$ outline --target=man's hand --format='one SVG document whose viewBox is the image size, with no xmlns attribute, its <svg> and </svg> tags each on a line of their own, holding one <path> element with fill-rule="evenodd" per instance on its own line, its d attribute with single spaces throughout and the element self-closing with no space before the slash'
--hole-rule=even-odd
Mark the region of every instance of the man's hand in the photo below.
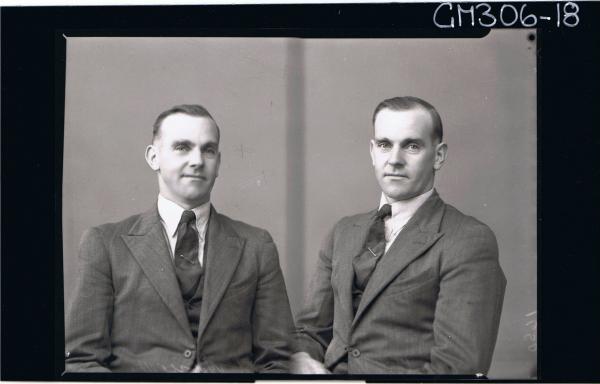
<svg viewBox="0 0 600 384">
<path fill-rule="evenodd" d="M 330 374 L 331 372 L 325 368 L 325 366 L 320 362 L 314 359 L 308 354 L 305 352 L 294 353 L 291 357 L 291 372 L 295 374 Z"/>
</svg>

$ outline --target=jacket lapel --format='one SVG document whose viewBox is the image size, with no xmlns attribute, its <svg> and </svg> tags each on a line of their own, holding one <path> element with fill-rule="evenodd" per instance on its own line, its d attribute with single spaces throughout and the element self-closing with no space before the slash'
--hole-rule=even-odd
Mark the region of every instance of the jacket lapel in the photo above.
<svg viewBox="0 0 600 384">
<path fill-rule="evenodd" d="M 207 250 L 205 272 L 205 281 L 203 291 L 203 297 L 200 317 L 199 332 L 198 338 L 202 338 L 201 337 L 223 296 L 225 291 L 231 280 L 240 260 L 245 241 L 225 222 L 211 205 L 211 210 L 207 232 Z"/>
<path fill-rule="evenodd" d="M 392 245 L 382 257 L 369 280 L 353 321 L 352 326 L 356 324 L 368 306 L 395 277 L 399 274 L 413 261 L 420 256 L 436 242 L 443 234 L 439 230 L 444 211 L 444 204 L 435 191 L 416 212 L 396 238 Z"/>
<path fill-rule="evenodd" d="M 338 293 L 341 310 L 344 312 L 342 329 L 349 331 L 354 315 L 352 300 L 352 290 L 354 278 L 353 258 L 361 252 L 367 236 L 374 216 L 377 210 L 374 210 L 359 217 L 348 231 L 341 231 L 342 235 L 337 244 L 339 244 L 336 248 L 336 253 L 341 258 L 338 263 L 338 270 L 332 282 L 338 286 Z"/>
<path fill-rule="evenodd" d="M 176 276 L 168 247 L 158 213 L 157 207 L 140 216 L 127 235 L 121 235 L 132 254 L 139 264 L 152 285 L 184 330 L 191 336 L 191 332 Z"/>
</svg>

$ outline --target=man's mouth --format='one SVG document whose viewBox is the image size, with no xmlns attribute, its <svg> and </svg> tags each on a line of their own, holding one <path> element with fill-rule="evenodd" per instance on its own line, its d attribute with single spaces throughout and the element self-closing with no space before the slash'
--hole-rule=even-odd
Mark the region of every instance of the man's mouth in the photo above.
<svg viewBox="0 0 600 384">
<path fill-rule="evenodd" d="M 184 174 L 183 176 L 182 174 L 182 178 L 186 178 L 194 180 L 206 180 L 206 177 L 205 177 L 201 175 Z"/>
<path fill-rule="evenodd" d="M 395 178 L 402 178 L 407 179 L 408 177 L 406 175 L 393 173 L 384 173 L 384 177 Z"/>
</svg>

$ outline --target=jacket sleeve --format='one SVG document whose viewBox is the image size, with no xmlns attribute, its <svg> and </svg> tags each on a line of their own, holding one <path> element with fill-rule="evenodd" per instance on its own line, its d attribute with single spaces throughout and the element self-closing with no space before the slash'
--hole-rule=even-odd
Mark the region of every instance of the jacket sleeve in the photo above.
<svg viewBox="0 0 600 384">
<path fill-rule="evenodd" d="M 66 313 L 65 332 L 65 342 L 66 346 L 65 359 L 66 371 L 77 372 L 111 372 L 107 367 L 107 362 L 111 354 L 110 330 L 113 308 L 113 289 L 110 264 L 107 251 L 100 230 L 96 228 L 92 228 L 83 235 L 79 253 L 79 274 L 74 291 L 74 296 Z"/>
<path fill-rule="evenodd" d="M 268 373 L 284 373 L 288 371 L 288 365 L 291 352 L 291 335 L 294 328 L 294 324 L 291 312 L 284 280 L 280 267 L 277 249 L 270 235 L 265 232 L 265 240 L 262 245 L 259 257 L 259 277 L 252 316 L 254 363 L 257 371 Z"/>
<path fill-rule="evenodd" d="M 323 363 L 325 352 L 333 337 L 334 296 L 331 280 L 332 270 L 332 261 L 334 238 L 334 231 L 332 230 L 326 238 L 320 251 L 315 271 L 312 278 L 309 290 L 305 298 L 305 302 L 302 310 L 299 314 L 297 319 L 296 338 L 296 350 L 299 352 L 306 352 L 314 359 Z"/>
<path fill-rule="evenodd" d="M 430 353 L 431 359 L 422 369 L 406 373 L 435 374 L 486 374 L 489 369 L 496 341 L 506 282 L 498 260 L 498 246 L 493 232 L 485 225 L 479 223 L 460 225 L 444 251 L 441 264 L 441 277 L 433 327 L 435 344 Z"/>
</svg>

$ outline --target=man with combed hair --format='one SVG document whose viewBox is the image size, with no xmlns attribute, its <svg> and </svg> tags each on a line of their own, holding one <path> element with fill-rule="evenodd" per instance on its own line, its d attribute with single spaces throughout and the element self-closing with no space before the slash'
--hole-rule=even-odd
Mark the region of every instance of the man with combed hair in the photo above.
<svg viewBox="0 0 600 384">
<path fill-rule="evenodd" d="M 297 320 L 298 352 L 293 355 L 293 369 L 297 373 L 380 374 L 485 374 L 489 368 L 496 340 L 506 281 L 498 261 L 498 246 L 493 232 L 484 224 L 443 202 L 434 188 L 434 176 L 446 160 L 447 146 L 443 141 L 442 121 L 435 108 L 423 100 L 413 97 L 398 97 L 382 101 L 373 114 L 374 136 L 370 143 L 370 152 L 376 178 L 382 191 L 378 208 L 370 212 L 344 218 L 337 223 L 326 239 L 321 250 L 306 303 Z"/>
<path fill-rule="evenodd" d="M 152 144 L 147 146 L 145 156 L 147 163 L 157 174 L 160 193 L 157 202 L 148 212 L 132 216 L 118 223 L 111 223 L 92 228 L 84 234 L 79 252 L 80 273 L 66 318 L 66 371 L 108 372 L 286 372 L 290 351 L 290 339 L 293 322 L 275 245 L 269 233 L 218 213 L 210 202 L 210 194 L 218 173 L 221 157 L 219 146 L 220 135 L 218 126 L 206 109 L 198 105 L 178 105 L 160 114 L 154 124 Z"/>
</svg>

